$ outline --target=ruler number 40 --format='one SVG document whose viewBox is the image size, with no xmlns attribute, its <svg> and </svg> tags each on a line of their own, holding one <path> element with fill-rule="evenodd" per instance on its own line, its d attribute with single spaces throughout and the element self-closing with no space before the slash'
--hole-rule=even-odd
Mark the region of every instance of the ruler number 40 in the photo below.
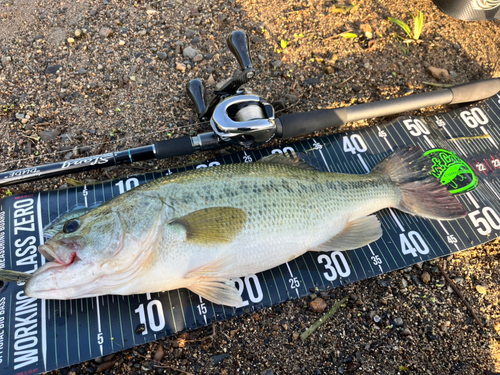
<svg viewBox="0 0 500 375">
<path fill-rule="evenodd" d="M 407 236 L 405 232 L 400 234 L 400 241 L 402 253 L 406 255 L 410 254 L 414 257 L 418 257 L 418 254 L 425 255 L 429 253 L 429 248 L 427 244 L 422 237 L 421 234 L 415 231 L 409 231 Z"/>
<path fill-rule="evenodd" d="M 353 135 L 343 137 L 343 149 L 345 153 L 349 152 L 353 154 L 366 152 L 367 151 L 367 147 L 364 141 L 361 136 L 357 134 L 353 134 Z"/>
</svg>

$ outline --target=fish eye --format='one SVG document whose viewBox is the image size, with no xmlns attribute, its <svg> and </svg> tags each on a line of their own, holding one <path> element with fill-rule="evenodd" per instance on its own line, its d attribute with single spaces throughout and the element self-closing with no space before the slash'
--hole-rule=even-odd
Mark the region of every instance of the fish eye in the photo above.
<svg viewBox="0 0 500 375">
<path fill-rule="evenodd" d="M 80 223 L 81 222 L 77 219 L 70 219 L 64 224 L 63 228 L 63 232 L 66 233 L 72 233 L 79 229 Z"/>
</svg>

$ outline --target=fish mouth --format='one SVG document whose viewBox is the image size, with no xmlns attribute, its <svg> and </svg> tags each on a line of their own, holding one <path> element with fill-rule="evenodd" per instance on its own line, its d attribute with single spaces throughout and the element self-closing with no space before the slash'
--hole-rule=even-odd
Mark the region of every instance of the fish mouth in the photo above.
<svg viewBox="0 0 500 375">
<path fill-rule="evenodd" d="M 69 257 L 69 260 L 66 262 L 61 259 L 56 253 L 54 249 L 51 245 L 47 244 L 46 244 L 38 246 L 38 250 L 49 262 L 56 263 L 60 265 L 64 265 L 68 266 L 72 264 L 76 259 L 76 251 L 73 251 Z"/>
</svg>

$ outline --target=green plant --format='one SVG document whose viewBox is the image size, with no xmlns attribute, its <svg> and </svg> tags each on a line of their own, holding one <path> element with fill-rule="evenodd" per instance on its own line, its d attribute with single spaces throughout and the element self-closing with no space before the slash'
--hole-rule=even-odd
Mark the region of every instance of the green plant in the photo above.
<svg viewBox="0 0 500 375">
<path fill-rule="evenodd" d="M 413 28 L 413 33 L 408 25 L 404 22 L 400 20 L 390 17 L 388 19 L 389 21 L 394 23 L 402 28 L 411 40 L 405 40 L 406 43 L 419 40 L 423 28 L 424 20 L 424 16 L 421 11 L 417 10 L 417 15 L 411 15 L 414 23 Z"/>
</svg>

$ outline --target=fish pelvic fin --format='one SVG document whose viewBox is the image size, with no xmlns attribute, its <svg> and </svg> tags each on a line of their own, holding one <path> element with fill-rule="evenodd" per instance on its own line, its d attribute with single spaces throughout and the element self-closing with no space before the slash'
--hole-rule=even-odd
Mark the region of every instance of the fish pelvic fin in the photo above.
<svg viewBox="0 0 500 375">
<path fill-rule="evenodd" d="M 186 232 L 186 242 L 194 244 L 209 246 L 216 246 L 231 243 L 240 233 L 247 221 L 247 213 L 241 209 L 229 207 L 213 207 L 195 211 L 177 219 L 173 220 L 170 224 L 175 225 L 182 225 Z"/>
<path fill-rule="evenodd" d="M 214 303 L 236 307 L 240 307 L 243 302 L 238 290 L 232 281 L 227 278 L 219 276 L 231 269 L 235 261 L 235 255 L 225 254 L 217 259 L 187 273 L 183 278 L 186 280 L 187 288 L 202 297 Z"/>
<path fill-rule="evenodd" d="M 423 152 L 420 147 L 412 146 L 407 146 L 396 150 L 374 167 L 371 173 L 379 173 L 386 174 L 399 189 L 401 193 L 401 199 L 395 207 L 404 212 L 411 214 L 433 219 L 444 220 L 451 220 L 466 217 L 466 212 L 462 205 L 438 180 L 433 177 L 429 176 L 432 164 L 430 160 L 423 156 Z"/>
<path fill-rule="evenodd" d="M 340 251 L 356 249 L 371 243 L 379 239 L 383 233 L 380 222 L 375 215 L 371 215 L 348 222 L 345 228 L 339 233 L 326 242 L 309 250 L 314 251 L 320 251 L 324 252 L 331 251 Z"/>
</svg>

